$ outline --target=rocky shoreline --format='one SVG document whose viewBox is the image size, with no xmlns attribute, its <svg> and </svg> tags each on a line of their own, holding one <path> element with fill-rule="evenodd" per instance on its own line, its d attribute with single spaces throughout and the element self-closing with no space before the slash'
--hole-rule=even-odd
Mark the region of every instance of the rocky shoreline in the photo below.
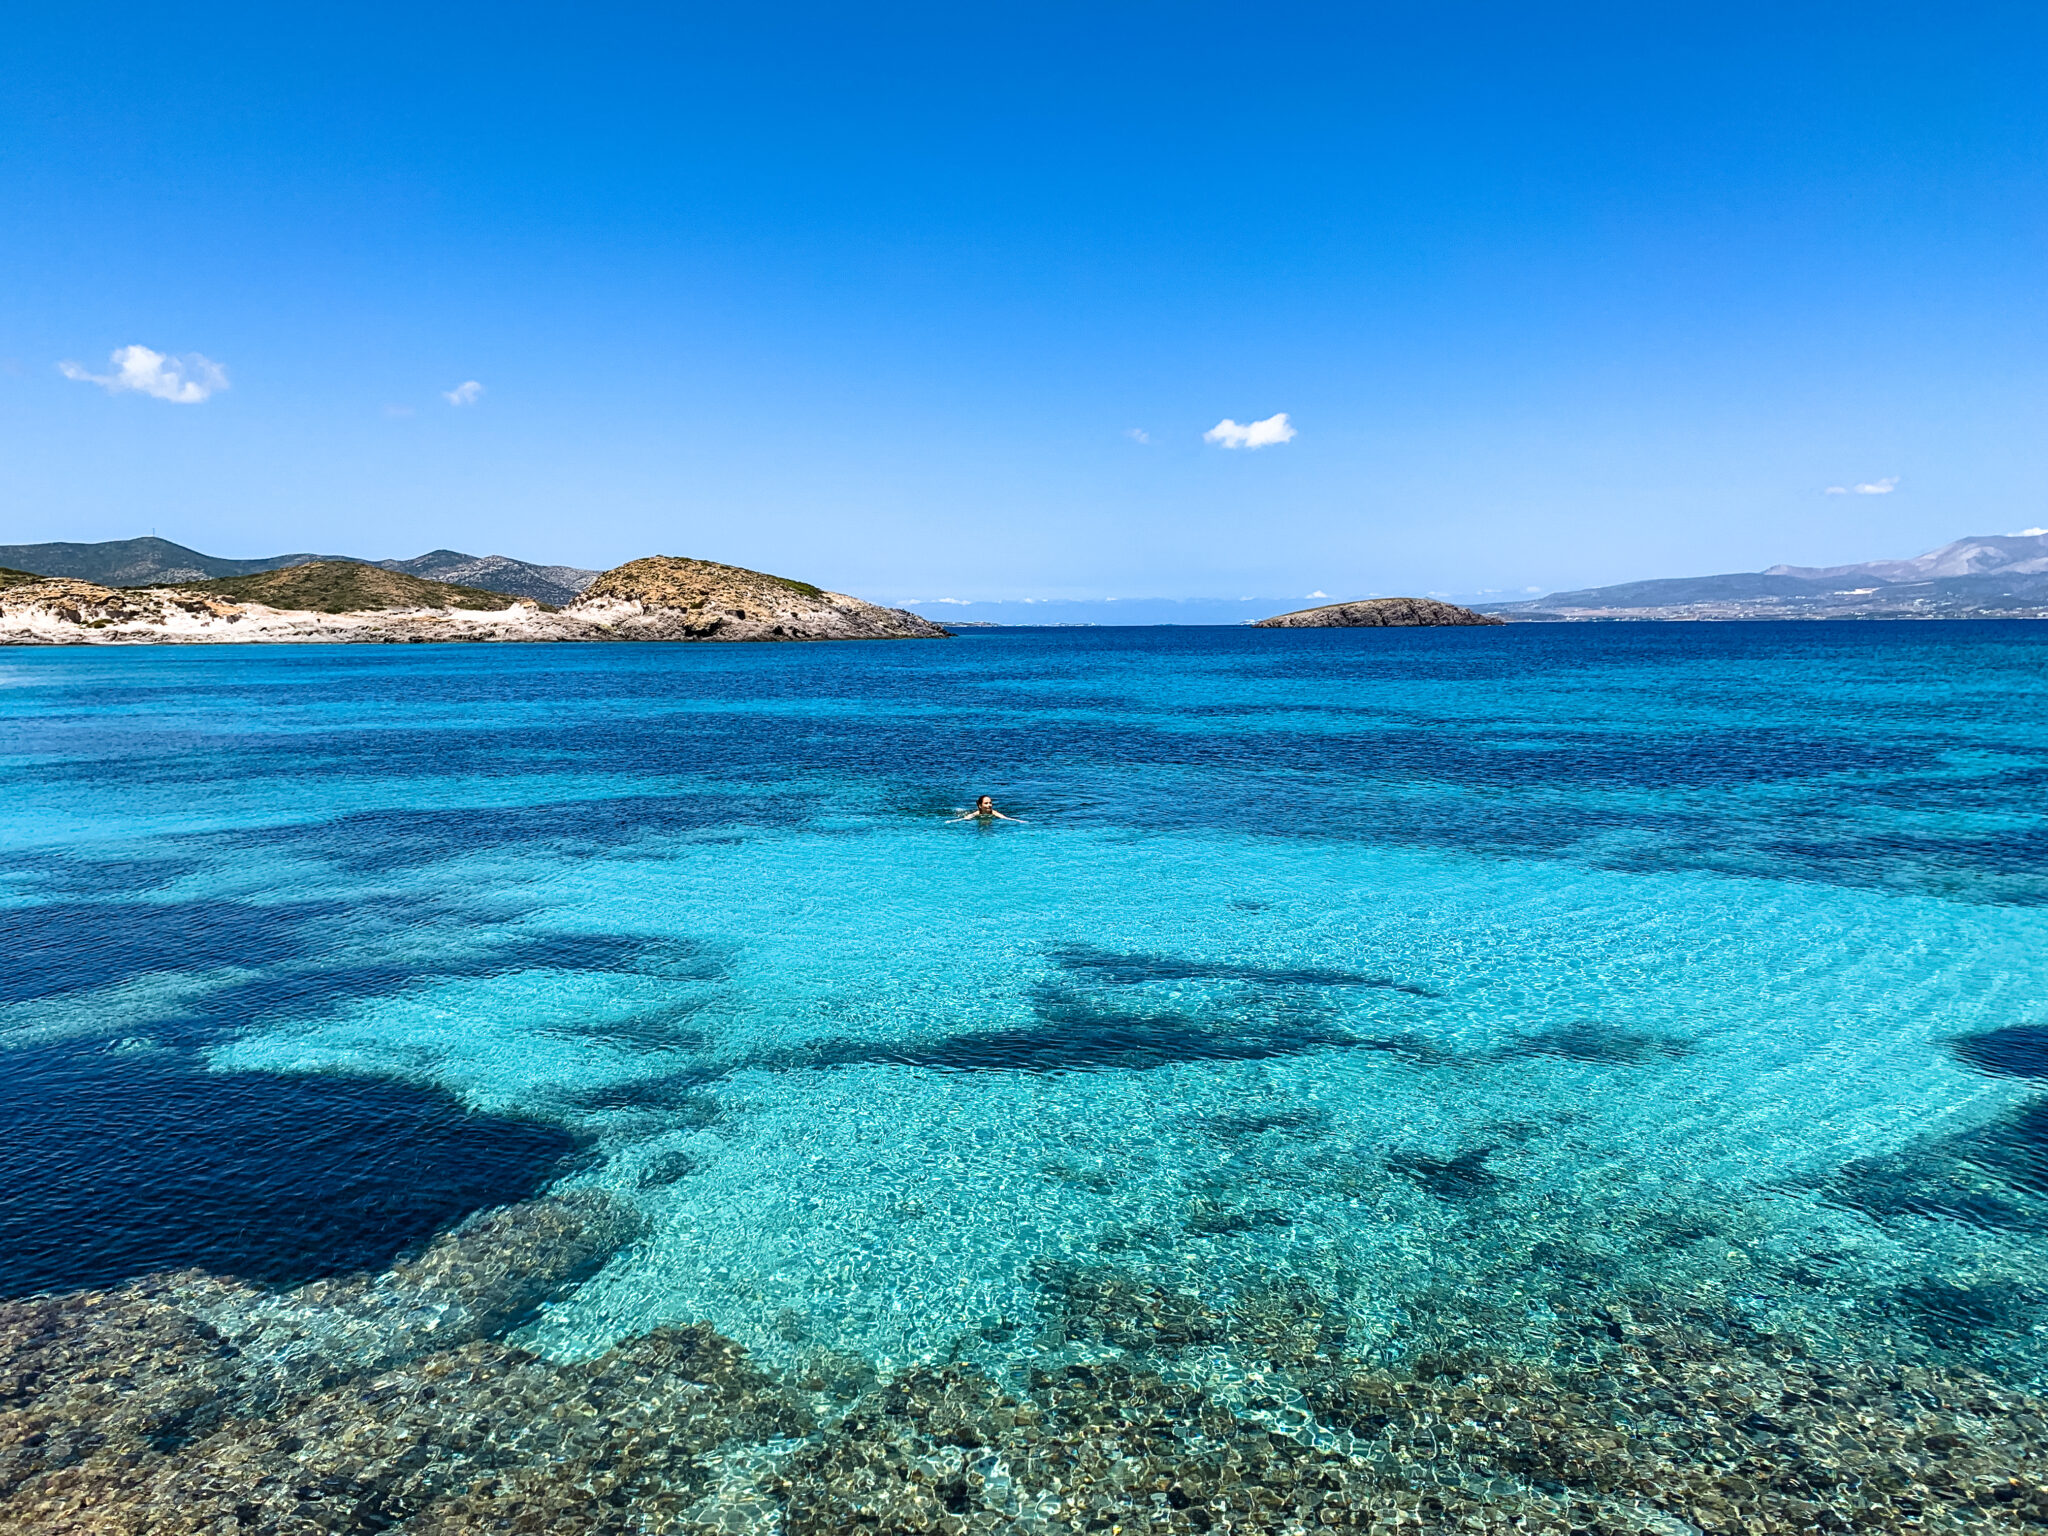
<svg viewBox="0 0 2048 1536">
<path fill-rule="evenodd" d="M 1832 1359 L 1688 1301 L 1634 1292 L 1561 1310 L 1557 1357 L 1533 1362 L 1420 1345 L 1396 1364 L 1358 1356 L 1341 1308 L 1298 1280 L 1202 1292 L 1112 1264 L 1042 1266 L 1039 1340 L 1001 1381 L 970 1364 L 928 1363 L 883 1379 L 857 1358 L 817 1348 L 778 1368 L 700 1324 L 659 1328 L 581 1360 L 547 1360 L 506 1335 L 601 1264 L 635 1229 L 602 1195 L 545 1198 L 481 1214 L 390 1270 L 274 1292 L 197 1271 L 0 1304 L 0 1524 L 22 1536 L 172 1536 L 176 1533 L 557 1533 L 1124 1532 L 1472 1531 L 1641 1536 L 1734 1533 L 2041 1531 L 2048 1528 L 2048 1403 L 1965 1366 Z M 1202 1361 L 1230 1358 L 1235 1388 L 1203 1385 Z"/>
<path fill-rule="evenodd" d="M 685 641 L 755 642 L 945 638 L 950 632 L 917 615 L 763 573 L 677 557 L 651 557 L 602 573 L 575 602 L 560 608 L 386 572 L 350 562 L 315 562 L 255 576 L 182 586 L 112 588 L 77 580 L 21 576 L 0 587 L 0 644 L 35 645 L 246 643 L 367 643 Z"/>
</svg>

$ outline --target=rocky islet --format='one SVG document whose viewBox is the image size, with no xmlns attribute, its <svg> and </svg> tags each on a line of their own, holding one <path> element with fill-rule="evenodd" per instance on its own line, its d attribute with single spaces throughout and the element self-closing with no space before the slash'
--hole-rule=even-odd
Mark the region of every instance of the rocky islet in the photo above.
<svg viewBox="0 0 2048 1536">
<path fill-rule="evenodd" d="M 1259 621 L 1253 628 L 1319 628 L 1488 626 L 1504 624 L 1505 620 L 1461 606 L 1428 598 L 1388 597 L 1338 603 L 1279 615 Z"/>
</svg>

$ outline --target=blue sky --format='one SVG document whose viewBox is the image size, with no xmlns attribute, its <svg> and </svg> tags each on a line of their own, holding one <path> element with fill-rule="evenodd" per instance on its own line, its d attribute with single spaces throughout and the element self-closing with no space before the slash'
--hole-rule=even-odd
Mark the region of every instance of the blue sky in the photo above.
<svg viewBox="0 0 2048 1536">
<path fill-rule="evenodd" d="M 545 7 L 40 7 L 14 15 L 0 63 L 0 542 L 161 534 L 221 555 L 315 549 L 385 557 L 439 546 L 598 566 L 657 551 L 751 564 L 887 600 L 1476 593 L 1910 554 L 1957 536 L 2046 523 L 2048 15 L 2037 6 L 1439 6 Z M 1284 414 L 1293 438 L 1237 448 L 1203 434 Z"/>
</svg>

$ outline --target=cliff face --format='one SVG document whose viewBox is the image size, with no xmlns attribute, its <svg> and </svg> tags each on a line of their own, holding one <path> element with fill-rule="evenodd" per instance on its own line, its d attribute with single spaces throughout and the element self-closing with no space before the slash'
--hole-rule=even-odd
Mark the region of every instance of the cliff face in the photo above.
<svg viewBox="0 0 2048 1536">
<path fill-rule="evenodd" d="M 909 611 L 882 607 L 804 583 L 710 561 L 658 556 L 630 562 L 600 575 L 576 602 L 564 609 L 560 618 L 595 631 L 577 638 L 640 640 L 790 641 L 844 639 L 940 638 L 950 632 Z"/>
<path fill-rule="evenodd" d="M 1253 627 L 1384 627 L 1500 625 L 1506 621 L 1464 607 L 1429 599 L 1394 597 L 1335 604 L 1284 614 L 1260 621 Z"/>
<path fill-rule="evenodd" d="M 112 588 L 89 582 L 0 573 L 0 644 L 272 642 L 559 641 L 786 641 L 946 637 L 948 631 L 918 616 L 797 582 L 705 561 L 654 556 L 603 573 L 580 600 L 558 612 L 531 601 L 433 581 L 355 562 L 320 562 L 184 587 Z"/>
</svg>

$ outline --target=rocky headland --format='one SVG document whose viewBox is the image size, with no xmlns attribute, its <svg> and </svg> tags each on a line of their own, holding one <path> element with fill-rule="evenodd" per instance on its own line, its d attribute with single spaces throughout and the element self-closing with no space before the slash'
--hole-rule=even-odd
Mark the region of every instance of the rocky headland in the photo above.
<svg viewBox="0 0 2048 1536">
<path fill-rule="evenodd" d="M 1338 603 L 1292 612 L 1261 620 L 1251 627 L 1399 627 L 1499 625 L 1505 620 L 1453 604 L 1425 598 L 1389 597 Z"/>
<path fill-rule="evenodd" d="M 630 562 L 601 574 L 561 616 L 601 633 L 577 635 L 571 638 L 752 641 L 914 638 L 944 638 L 949 631 L 912 612 L 884 607 L 798 581 L 704 560 L 657 556 Z"/>
<path fill-rule="evenodd" d="M 213 643 L 228 642 L 375 643 L 478 641 L 785 641 L 946 637 L 948 631 L 918 616 L 787 579 L 708 561 L 652 556 L 600 574 L 574 602 L 560 608 L 490 590 L 441 582 L 358 561 L 324 560 L 213 580 L 127 588 L 12 571 L 0 574 L 0 644 Z"/>
</svg>

